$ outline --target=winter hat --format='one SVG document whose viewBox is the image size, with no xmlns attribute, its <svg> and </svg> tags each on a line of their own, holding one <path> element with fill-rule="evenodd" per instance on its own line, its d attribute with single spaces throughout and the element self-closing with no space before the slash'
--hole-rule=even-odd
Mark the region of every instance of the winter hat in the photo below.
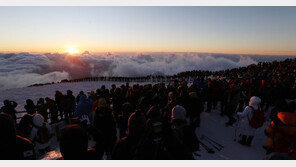
<svg viewBox="0 0 296 167">
<path fill-rule="evenodd" d="M 189 98 L 194 99 L 198 98 L 197 97 L 197 93 L 195 92 L 190 92 L 189 94 Z"/>
<path fill-rule="evenodd" d="M 114 91 L 114 94 L 118 96 L 122 94 L 122 89 L 118 87 L 118 89 L 117 87 Z"/>
<path fill-rule="evenodd" d="M 261 102 L 261 99 L 260 98 L 256 96 L 252 96 L 250 99 L 249 104 L 249 106 L 251 106 L 256 110 L 257 110 Z"/>
<path fill-rule="evenodd" d="M 3 102 L 5 106 L 9 106 L 10 105 L 10 101 L 8 100 L 4 100 Z"/>
<path fill-rule="evenodd" d="M 38 102 L 36 103 L 44 103 L 44 98 L 39 98 Z"/>
<path fill-rule="evenodd" d="M 186 120 L 186 112 L 185 108 L 181 107 L 183 106 L 177 105 L 172 109 L 172 120 Z"/>
<path fill-rule="evenodd" d="M 60 145 L 60 150 L 62 155 L 65 160 L 73 160 L 78 159 L 80 160 L 85 159 L 90 157 L 86 157 L 88 146 L 88 137 L 86 131 L 78 125 L 68 125 L 67 127 L 62 130 L 61 137 L 59 145 Z"/>
<path fill-rule="evenodd" d="M 33 117 L 33 124 L 37 127 L 42 127 L 44 122 L 44 119 L 42 115 L 38 114 L 34 114 Z"/>
<path fill-rule="evenodd" d="M 105 107 L 107 107 L 107 103 L 105 99 L 106 98 L 100 98 L 98 102 L 98 105 L 96 105 L 100 108 Z"/>
<path fill-rule="evenodd" d="M 174 92 L 169 92 L 168 95 L 169 99 L 173 100 L 174 98 L 175 100 L 175 96 Z"/>
<path fill-rule="evenodd" d="M 67 94 L 71 95 L 70 94 L 72 95 L 74 93 L 70 90 L 67 90 Z"/>
<path fill-rule="evenodd" d="M 89 94 L 90 95 L 94 95 L 97 94 L 93 91 L 90 91 Z"/>
<path fill-rule="evenodd" d="M 83 102 L 87 99 L 87 96 L 83 94 L 81 94 L 80 97 L 80 101 Z"/>
<path fill-rule="evenodd" d="M 132 113 L 128 120 L 128 129 L 127 134 L 132 135 L 139 135 L 145 133 L 146 129 L 146 121 L 145 116 L 139 113 Z"/>
</svg>

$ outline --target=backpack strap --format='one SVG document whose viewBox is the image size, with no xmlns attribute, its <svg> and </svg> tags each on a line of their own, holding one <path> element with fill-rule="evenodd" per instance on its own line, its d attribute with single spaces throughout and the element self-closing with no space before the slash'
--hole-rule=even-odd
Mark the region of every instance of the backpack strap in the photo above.
<svg viewBox="0 0 296 167">
<path fill-rule="evenodd" d="M 34 127 L 38 130 L 42 128 L 46 127 L 45 122 L 43 122 L 41 127 L 39 127 L 33 124 L 33 128 Z"/>
<path fill-rule="evenodd" d="M 250 106 L 247 107 L 249 107 L 254 111 L 255 111 L 254 107 Z"/>
<path fill-rule="evenodd" d="M 255 109 L 251 106 L 247 106 L 252 109 L 254 115 Z M 249 123 L 251 119 L 250 120 L 249 115 L 247 115 L 247 116 Z"/>
</svg>

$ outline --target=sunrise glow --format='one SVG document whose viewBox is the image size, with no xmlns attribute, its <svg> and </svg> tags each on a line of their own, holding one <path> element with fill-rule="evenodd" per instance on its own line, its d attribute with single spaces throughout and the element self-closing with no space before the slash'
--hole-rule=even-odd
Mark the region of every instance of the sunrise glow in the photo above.
<svg viewBox="0 0 296 167">
<path fill-rule="evenodd" d="M 295 18 L 296 10 L 292 7 L 175 7 L 170 8 L 162 7 L 79 7 L 79 13 L 78 8 L 72 7 L 67 7 L 63 8 L 59 7 L 21 7 L 17 8 L 9 7 L 2 7 L 0 11 L 0 19 L 1 23 L 0 32 L 0 52 L 61 53 L 67 53 L 73 55 L 88 51 L 92 53 L 97 52 L 204 52 L 211 53 L 244 54 L 285 55 L 296 55 L 296 36 L 295 31 L 296 27 Z M 70 42 L 74 46 L 66 46 Z"/>
<path fill-rule="evenodd" d="M 79 52 L 77 48 L 73 46 L 69 46 L 71 47 L 68 47 L 66 52 L 72 55 L 75 54 L 79 53 Z"/>
</svg>

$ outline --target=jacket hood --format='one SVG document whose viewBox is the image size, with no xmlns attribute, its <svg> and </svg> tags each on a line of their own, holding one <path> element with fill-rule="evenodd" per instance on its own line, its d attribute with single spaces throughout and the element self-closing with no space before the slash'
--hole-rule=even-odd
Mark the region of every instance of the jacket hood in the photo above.
<svg viewBox="0 0 296 167">
<path fill-rule="evenodd" d="M 42 127 L 44 122 L 44 120 L 43 116 L 39 115 L 41 114 L 37 114 L 33 116 L 33 124 L 37 127 Z"/>
<path fill-rule="evenodd" d="M 295 126 L 296 124 L 296 114 L 295 112 L 291 113 L 287 112 L 279 112 L 277 115 L 278 117 L 284 124 L 289 125 Z"/>
<path fill-rule="evenodd" d="M 256 110 L 257 110 L 261 102 L 261 99 L 260 98 L 256 96 L 252 96 L 250 99 L 249 104 L 249 106 L 251 106 Z"/>
<path fill-rule="evenodd" d="M 175 120 L 186 120 L 186 112 L 185 108 L 181 107 L 183 106 L 176 105 L 172 110 L 172 121 Z"/>
<path fill-rule="evenodd" d="M 82 94 L 80 97 L 80 101 L 83 102 L 85 102 L 87 98 L 86 95 Z"/>
<path fill-rule="evenodd" d="M 100 98 L 98 101 L 97 107 L 101 108 L 106 107 L 107 107 L 107 103 L 105 99 L 106 98 Z"/>
<path fill-rule="evenodd" d="M 128 120 L 128 124 L 127 133 L 129 136 L 140 136 L 145 133 L 147 127 L 146 126 L 146 120 L 145 116 L 140 114 L 134 113 L 132 113 Z"/>
</svg>

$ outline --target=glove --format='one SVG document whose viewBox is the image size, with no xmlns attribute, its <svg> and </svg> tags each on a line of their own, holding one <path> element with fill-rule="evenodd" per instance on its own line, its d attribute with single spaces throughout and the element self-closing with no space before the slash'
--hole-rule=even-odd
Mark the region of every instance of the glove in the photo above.
<svg viewBox="0 0 296 167">
<path fill-rule="evenodd" d="M 88 116 L 86 115 L 82 115 L 80 118 L 80 122 L 83 123 L 81 122 L 86 122 L 86 125 L 90 125 L 90 121 Z"/>
</svg>

